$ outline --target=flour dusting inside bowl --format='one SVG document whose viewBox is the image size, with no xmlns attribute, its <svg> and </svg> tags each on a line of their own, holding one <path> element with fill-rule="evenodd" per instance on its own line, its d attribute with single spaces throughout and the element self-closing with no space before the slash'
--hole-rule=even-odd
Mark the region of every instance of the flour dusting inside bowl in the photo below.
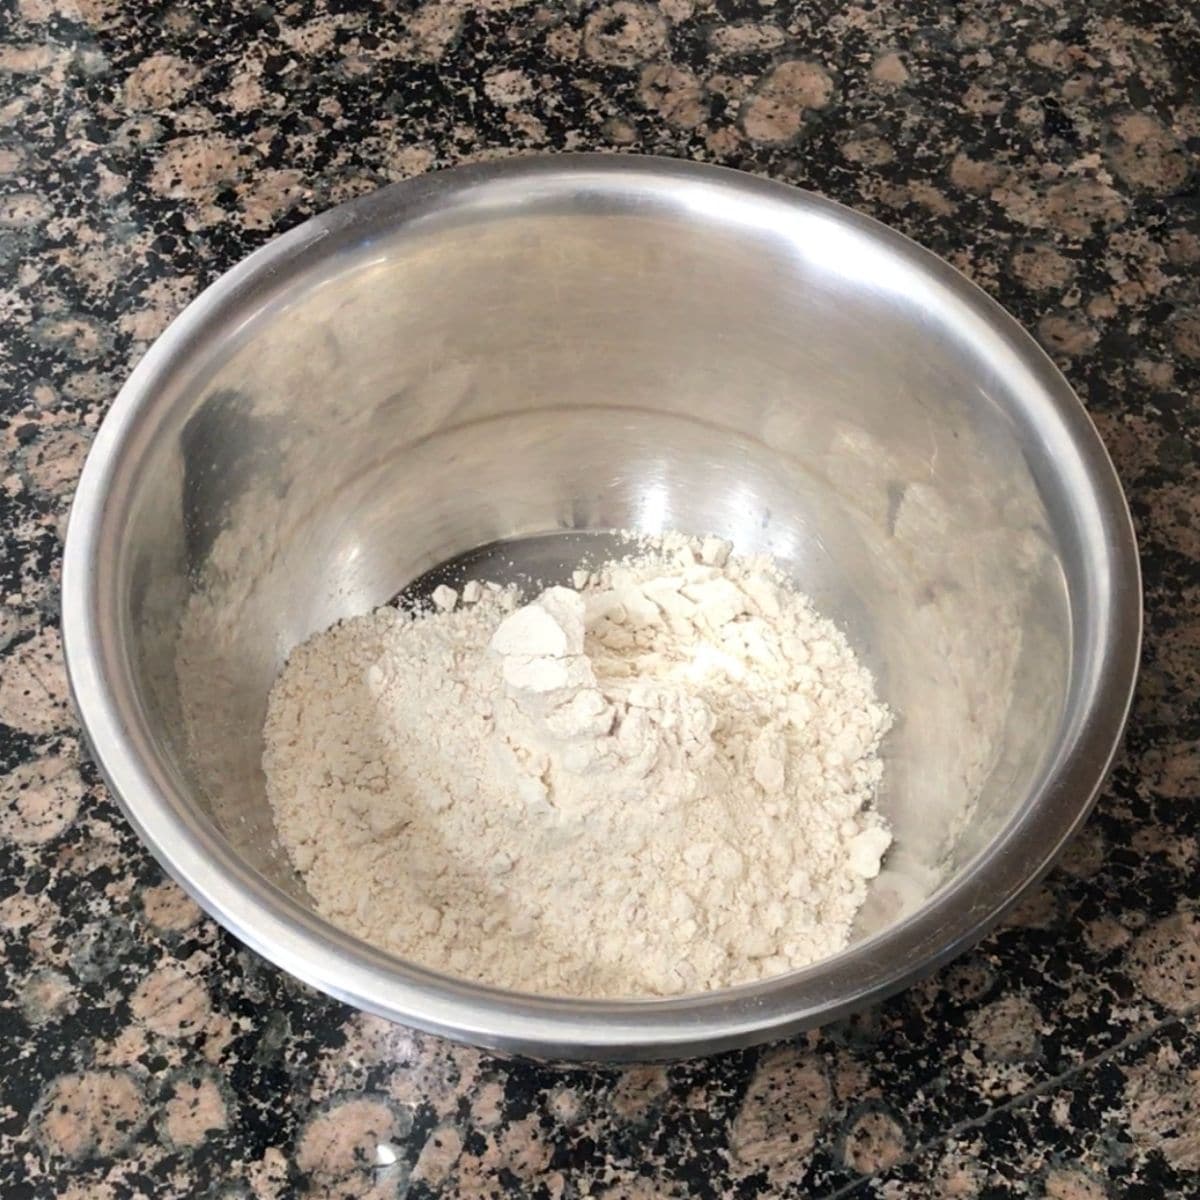
<svg viewBox="0 0 1200 1200">
<path fill-rule="evenodd" d="M 574 573 L 575 587 L 552 586 L 521 607 L 516 588 L 470 581 L 459 591 L 442 585 L 416 614 L 387 606 L 319 633 L 294 651 L 270 695 L 263 762 L 280 839 L 322 913 L 346 930 L 425 966 L 512 989 L 586 997 L 654 996 L 706 990 L 773 976 L 842 950 L 891 836 L 871 802 L 883 771 L 877 747 L 892 719 L 842 634 L 789 585 L 769 558 L 730 556 L 728 542 L 671 534 L 644 540 L 635 556 Z"/>
</svg>

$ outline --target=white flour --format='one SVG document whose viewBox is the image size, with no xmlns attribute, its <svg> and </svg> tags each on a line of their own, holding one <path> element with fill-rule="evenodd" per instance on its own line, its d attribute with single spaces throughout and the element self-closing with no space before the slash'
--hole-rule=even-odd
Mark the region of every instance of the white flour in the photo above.
<svg viewBox="0 0 1200 1200">
<path fill-rule="evenodd" d="M 876 748 L 891 719 L 842 635 L 781 581 L 768 560 L 728 557 L 727 543 L 665 534 L 637 558 L 576 575 L 576 588 L 552 587 L 521 609 L 512 591 L 475 583 L 435 591 L 433 611 L 416 619 L 389 607 L 333 627 L 295 650 L 270 696 L 264 764 L 279 837 L 321 911 L 346 930 L 424 965 L 514 989 L 590 997 L 663 995 L 728 986 L 797 968 L 841 949 L 891 836 L 870 803 L 882 771 Z"/>
</svg>

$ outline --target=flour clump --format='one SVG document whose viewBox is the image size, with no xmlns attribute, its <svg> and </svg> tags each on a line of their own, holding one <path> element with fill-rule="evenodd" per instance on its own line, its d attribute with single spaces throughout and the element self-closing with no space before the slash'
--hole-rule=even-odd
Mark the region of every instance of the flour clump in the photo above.
<svg viewBox="0 0 1200 1200">
<path fill-rule="evenodd" d="M 295 649 L 270 695 L 263 764 L 279 837 L 320 911 L 349 932 L 428 967 L 518 990 L 591 997 L 667 995 L 722 987 L 775 975 L 839 951 L 892 838 L 872 802 L 883 772 L 878 746 L 892 719 L 842 634 L 785 581 L 769 558 L 740 558 L 720 539 L 669 534 L 643 541 L 631 557 L 574 572 L 573 587 L 551 586 L 523 605 L 514 589 L 475 581 L 435 590 L 429 610 L 414 615 L 390 607 L 338 624 Z"/>
</svg>

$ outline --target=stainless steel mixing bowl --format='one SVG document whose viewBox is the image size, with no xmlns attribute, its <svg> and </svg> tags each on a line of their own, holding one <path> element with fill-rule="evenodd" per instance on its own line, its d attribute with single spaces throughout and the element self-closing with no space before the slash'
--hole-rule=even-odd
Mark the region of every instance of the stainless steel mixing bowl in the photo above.
<svg viewBox="0 0 1200 1200">
<path fill-rule="evenodd" d="M 471 1042 L 555 1058 L 665 1058 L 748 1043 L 828 1020 L 890 993 L 968 946 L 1042 873 L 1087 813 L 1121 734 L 1139 657 L 1140 589 L 1135 543 L 1119 484 L 1093 427 L 1060 373 L 1010 317 L 945 263 L 877 223 L 812 195 L 732 172 L 666 160 L 566 155 L 455 170 L 403 183 L 321 215 L 274 241 L 211 286 L 159 339 L 121 392 L 96 439 L 77 492 L 66 548 L 62 625 L 73 692 L 98 764 L 146 844 L 198 901 L 251 947 L 300 978 L 363 1009 Z M 897 714 L 880 802 L 896 842 L 846 952 L 803 971 L 726 991 L 651 1002 L 582 1002 L 509 993 L 446 977 L 374 950 L 318 917 L 276 846 L 259 764 L 265 697 L 290 648 L 337 619 L 376 607 L 440 562 L 502 540 L 552 573 L 579 550 L 570 532 L 628 528 L 721 533 L 745 551 L 770 550 L 846 631 Z"/>
</svg>

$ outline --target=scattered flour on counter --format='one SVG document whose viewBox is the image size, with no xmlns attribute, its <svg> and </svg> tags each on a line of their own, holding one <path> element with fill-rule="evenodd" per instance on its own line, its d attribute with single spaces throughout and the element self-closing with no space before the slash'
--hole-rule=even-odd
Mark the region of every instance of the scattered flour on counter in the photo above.
<svg viewBox="0 0 1200 1200">
<path fill-rule="evenodd" d="M 347 931 L 426 966 L 512 989 L 587 997 L 653 996 L 711 989 L 771 976 L 835 953 L 846 945 L 852 921 L 892 838 L 870 803 L 882 775 L 878 746 L 892 719 L 841 633 L 783 580 L 769 559 L 733 557 L 724 541 L 671 534 L 643 541 L 637 556 L 574 574 L 575 588 L 551 587 L 520 608 L 515 591 L 492 584 L 437 589 L 431 610 L 415 617 L 390 607 L 336 625 L 295 650 L 270 694 L 264 766 L 280 839 L 322 913 Z"/>
</svg>

